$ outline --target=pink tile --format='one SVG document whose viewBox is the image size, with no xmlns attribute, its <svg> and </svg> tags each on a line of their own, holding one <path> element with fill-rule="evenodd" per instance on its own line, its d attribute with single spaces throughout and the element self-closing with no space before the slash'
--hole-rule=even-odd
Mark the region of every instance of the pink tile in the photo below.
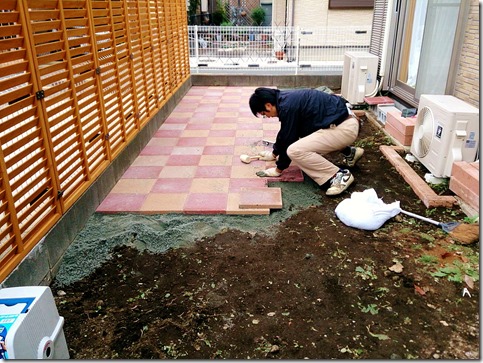
<svg viewBox="0 0 483 363">
<path fill-rule="evenodd" d="M 134 179 L 138 178 L 145 179 L 153 179 L 157 178 L 159 174 L 162 169 L 162 166 L 130 166 L 123 175 L 123 178 Z"/>
<path fill-rule="evenodd" d="M 189 118 L 187 117 L 171 117 L 171 116 L 167 118 L 164 123 L 167 124 L 187 124 L 189 120 Z"/>
<path fill-rule="evenodd" d="M 226 193 L 213 193 L 205 194 L 199 193 L 201 194 L 189 194 L 184 205 L 184 212 L 188 214 L 224 214 L 226 213 L 228 197 Z"/>
<path fill-rule="evenodd" d="M 162 179 L 158 179 L 155 183 L 151 190 L 151 193 L 188 193 L 190 189 L 192 183 L 192 179 L 188 178 L 166 178 Z"/>
<path fill-rule="evenodd" d="M 196 110 L 198 112 L 216 112 L 216 111 L 218 108 L 218 104 L 214 103 L 210 104 L 201 104 L 197 105 Z"/>
<path fill-rule="evenodd" d="M 179 129 L 180 130 L 169 130 L 159 129 L 154 135 L 155 138 L 168 138 L 179 137 L 181 134 L 183 130 Z"/>
<path fill-rule="evenodd" d="M 199 106 L 199 103 L 194 100 L 190 100 L 189 102 L 187 101 L 181 104 L 181 103 L 176 106 L 176 111 L 183 112 L 188 112 L 196 110 Z"/>
<path fill-rule="evenodd" d="M 206 124 L 210 125 L 212 124 L 213 116 L 206 116 L 204 117 L 194 117 L 190 118 L 189 123 L 190 124 Z"/>
<path fill-rule="evenodd" d="M 182 137 L 181 139 L 180 137 L 176 145 L 177 146 L 202 146 L 206 144 L 206 138 L 204 137 Z"/>
<path fill-rule="evenodd" d="M 262 141 L 262 137 L 237 137 L 235 141 L 235 145 L 258 145 Z"/>
<path fill-rule="evenodd" d="M 140 155 L 167 155 L 171 154 L 174 148 L 173 146 L 161 146 L 155 145 L 157 146 L 147 146 L 141 151 Z"/>
<path fill-rule="evenodd" d="M 195 176 L 197 178 L 229 178 L 231 174 L 231 167 L 229 166 L 213 166 L 209 165 L 211 166 L 199 166 L 197 169 Z"/>
<path fill-rule="evenodd" d="M 166 165 L 171 166 L 189 166 L 198 165 L 201 157 L 201 155 L 170 155 L 166 163 Z"/>
<path fill-rule="evenodd" d="M 283 205 L 282 204 L 281 188 L 242 188 L 240 191 L 240 203 L 239 208 L 266 208 L 281 209 Z"/>
<path fill-rule="evenodd" d="M 138 211 L 141 207 L 146 197 L 146 194 L 126 194 L 110 193 L 102 202 L 99 206 L 96 211 L 103 213 L 129 212 L 134 212 Z"/>
<path fill-rule="evenodd" d="M 190 123 L 188 124 L 187 124 L 185 129 L 188 130 L 210 130 L 211 128 L 211 124 L 202 124 L 194 123 Z"/>
<path fill-rule="evenodd" d="M 209 137 L 234 137 L 236 134 L 236 130 L 210 130 L 209 135 Z"/>
<path fill-rule="evenodd" d="M 259 188 L 268 186 L 267 185 L 267 179 L 265 178 L 255 177 L 258 179 L 248 179 L 234 178 L 230 179 L 229 190 L 231 192 L 239 192 L 241 188 L 254 187 Z"/>
<path fill-rule="evenodd" d="M 205 147 L 203 146 L 174 146 L 171 153 L 173 155 L 202 155 Z"/>
<path fill-rule="evenodd" d="M 260 123 L 239 123 L 237 128 L 241 130 L 263 130 L 262 124 Z"/>
<path fill-rule="evenodd" d="M 225 117 L 218 116 L 216 117 L 214 117 L 212 121 L 213 124 L 222 123 L 232 123 L 237 122 L 237 117 L 235 116 L 229 117 L 223 116 Z"/>
<path fill-rule="evenodd" d="M 207 87 L 205 86 L 194 86 L 190 88 L 188 92 L 191 95 L 204 95 L 207 91 Z"/>
<path fill-rule="evenodd" d="M 203 151 L 203 155 L 232 155 L 234 152 L 234 146 L 206 146 Z"/>
</svg>

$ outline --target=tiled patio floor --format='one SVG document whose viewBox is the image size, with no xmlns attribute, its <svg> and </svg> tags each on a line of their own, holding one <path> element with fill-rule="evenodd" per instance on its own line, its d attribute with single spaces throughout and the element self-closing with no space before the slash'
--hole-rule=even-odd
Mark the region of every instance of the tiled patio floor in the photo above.
<svg viewBox="0 0 483 363">
<path fill-rule="evenodd" d="M 261 178 L 255 175 L 256 171 L 274 166 L 274 162 L 254 161 L 250 164 L 241 163 L 239 156 L 243 154 L 255 154 L 270 147 L 263 144 L 263 140 L 274 140 L 279 127 L 278 119 L 263 119 L 254 117 L 248 106 L 248 100 L 255 87 L 196 87 L 191 88 L 133 163 L 99 206 L 96 212 L 109 213 L 131 212 L 147 214 L 170 213 L 203 214 L 269 214 L 271 208 L 282 208 L 280 191 L 268 190 L 267 182 L 271 180 L 303 182 L 302 172 L 295 165 L 283 173 L 283 178 Z M 267 193 L 260 193 L 263 189 L 267 187 Z"/>
</svg>

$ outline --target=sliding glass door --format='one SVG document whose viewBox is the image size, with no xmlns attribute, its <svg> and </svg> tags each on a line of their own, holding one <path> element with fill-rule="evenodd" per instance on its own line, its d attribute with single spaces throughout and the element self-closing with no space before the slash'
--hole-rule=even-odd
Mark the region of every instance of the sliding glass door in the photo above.
<svg viewBox="0 0 483 363">
<path fill-rule="evenodd" d="M 409 103 L 416 105 L 421 94 L 445 94 L 449 93 L 456 66 L 455 61 L 459 48 L 460 35 L 465 13 L 464 4 L 466 0 L 399 0 L 396 9 L 396 29 L 394 42 L 395 46 L 392 59 L 389 87 L 393 93 Z"/>
</svg>

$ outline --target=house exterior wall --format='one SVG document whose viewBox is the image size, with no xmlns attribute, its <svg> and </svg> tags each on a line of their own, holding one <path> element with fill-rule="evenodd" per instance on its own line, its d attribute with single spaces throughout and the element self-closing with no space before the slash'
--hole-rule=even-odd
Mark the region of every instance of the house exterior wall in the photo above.
<svg viewBox="0 0 483 363">
<path fill-rule="evenodd" d="M 320 27 L 327 26 L 364 26 L 371 27 L 373 14 L 373 9 L 349 9 L 343 10 L 339 9 L 333 10 L 329 9 L 329 0 L 273 0 L 272 25 L 281 26 L 298 26 L 303 27 L 316 26 Z"/>
<path fill-rule="evenodd" d="M 479 21 L 479 0 L 471 0 L 471 2 L 468 19 L 465 31 L 464 40 L 461 51 L 453 95 L 458 98 L 467 102 L 478 108 L 479 108 Z"/>
</svg>

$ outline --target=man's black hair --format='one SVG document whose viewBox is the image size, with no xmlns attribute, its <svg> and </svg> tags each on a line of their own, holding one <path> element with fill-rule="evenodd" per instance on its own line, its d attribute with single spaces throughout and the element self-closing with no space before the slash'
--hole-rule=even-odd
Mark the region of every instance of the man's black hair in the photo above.
<svg viewBox="0 0 483 363">
<path fill-rule="evenodd" d="M 280 90 L 262 87 L 259 87 L 253 93 L 249 100 L 249 105 L 252 112 L 256 117 L 260 112 L 266 111 L 265 104 L 269 103 L 276 106 L 277 102 L 277 95 Z"/>
</svg>

